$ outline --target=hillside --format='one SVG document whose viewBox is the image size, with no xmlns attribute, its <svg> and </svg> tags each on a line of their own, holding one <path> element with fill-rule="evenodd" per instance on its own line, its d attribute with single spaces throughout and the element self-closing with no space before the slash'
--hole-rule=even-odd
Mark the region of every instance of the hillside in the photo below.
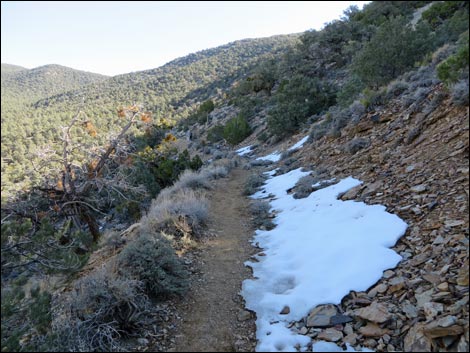
<svg viewBox="0 0 470 353">
<path fill-rule="evenodd" d="M 29 70 L 25 68 L 20 66 L 3 63 L 1 65 L 1 72 L 4 74 L 10 74 L 15 73 L 19 71 L 27 70 Z"/>
<path fill-rule="evenodd" d="M 53 141 L 58 142 L 61 133 L 59 127 L 69 123 L 72 113 L 80 109 L 88 115 L 99 133 L 96 137 L 100 144 L 107 140 L 109 134 L 118 129 L 120 121 L 115 119 L 117 110 L 121 107 L 139 103 L 152 115 L 154 120 L 164 119 L 173 123 L 186 117 L 196 108 L 199 103 L 211 96 L 223 96 L 235 80 L 242 76 L 258 62 L 267 57 L 275 58 L 283 53 L 295 42 L 299 35 L 286 35 L 267 38 L 241 40 L 217 48 L 205 50 L 173 61 L 159 68 L 107 78 L 108 77 L 86 73 L 54 65 L 50 65 L 9 75 L 2 76 L 2 159 L 8 162 L 8 169 L 2 164 L 2 190 L 15 189 L 29 185 L 32 171 L 24 169 L 34 151 Z M 12 180 L 16 181 L 13 188 Z"/>
<path fill-rule="evenodd" d="M 85 108 L 87 112 L 93 112 L 99 107 L 108 114 L 114 112 L 117 105 L 126 105 L 136 101 L 141 103 L 150 111 L 156 115 L 168 115 L 176 119 L 180 119 L 187 116 L 187 111 L 193 104 L 217 94 L 216 88 L 223 91 L 229 88 L 235 77 L 239 77 L 265 56 L 274 57 L 283 53 L 288 47 L 294 43 L 298 35 L 287 35 L 265 38 L 241 40 L 215 48 L 201 51 L 172 61 L 159 68 L 115 76 L 107 81 L 81 90 L 48 97 L 47 99 L 36 102 L 35 107 L 40 110 L 46 107 L 49 111 L 59 110 L 65 105 L 74 107 L 81 103 L 80 97 L 85 98 Z"/>
<path fill-rule="evenodd" d="M 287 36 L 242 40 L 179 58 L 159 68 L 112 77 L 19 104 L 2 111 L 2 348 L 6 351 L 352 351 L 469 351 L 469 324 L 469 3 L 462 1 L 441 2 L 419 1 L 405 2 L 379 1 L 346 10 L 342 18 L 327 24 L 322 30 Z M 7 75 L 24 75 L 31 70 L 20 70 Z"/>
<path fill-rule="evenodd" d="M 356 348 L 366 347 L 379 351 L 406 351 L 465 350 L 468 345 L 469 312 L 465 308 L 468 302 L 468 255 L 469 123 L 469 108 L 455 106 L 442 84 L 431 86 L 418 111 L 412 112 L 404 106 L 403 98 L 394 99 L 388 103 L 360 116 L 357 123 L 344 128 L 340 137 L 324 137 L 307 143 L 301 148 L 285 154 L 277 165 L 270 166 L 269 171 L 277 167 L 277 176 L 299 168 L 312 168 L 307 178 L 286 191 L 295 198 L 303 198 L 338 181 L 351 176 L 360 180 L 361 184 L 337 196 L 342 200 L 352 200 L 370 205 L 384 205 L 387 211 L 400 217 L 408 225 L 407 230 L 392 249 L 402 257 L 398 266 L 384 271 L 383 277 L 371 286 L 350 292 L 332 309 L 326 305 L 320 305 L 301 318 L 294 319 L 293 332 L 313 339 L 312 343 L 328 341 L 341 346 L 349 344 Z M 282 151 L 305 135 L 300 135 L 266 150 L 261 145 L 252 149 L 252 156 L 262 156 L 274 151 Z M 340 257 L 334 261 L 338 267 L 328 268 L 329 273 L 347 271 L 340 265 L 350 252 L 360 251 L 351 246 L 349 251 L 336 254 Z M 328 329 L 333 325 L 312 323 L 326 320 L 335 315 L 344 315 L 345 324 Z M 432 102 L 439 96 L 443 99 L 438 107 L 434 107 Z M 326 266 L 331 266 L 331 259 L 324 259 Z M 372 267 L 375 261 L 369 260 L 367 267 Z M 354 233 L 352 228 L 344 234 Z"/>
<path fill-rule="evenodd" d="M 18 66 L 6 64 L 2 64 L 1 71 L 2 104 L 10 105 L 14 102 L 23 103 L 32 103 L 40 99 L 83 87 L 88 84 L 105 80 L 107 77 L 103 75 L 77 70 L 58 65 L 47 65 L 31 69 L 22 68 Z"/>
</svg>

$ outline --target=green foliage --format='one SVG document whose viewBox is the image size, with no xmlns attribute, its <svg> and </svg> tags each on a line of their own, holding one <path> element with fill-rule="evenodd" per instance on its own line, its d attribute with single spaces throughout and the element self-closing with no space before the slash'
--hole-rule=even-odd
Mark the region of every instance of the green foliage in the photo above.
<svg viewBox="0 0 470 353">
<path fill-rule="evenodd" d="M 334 104 L 335 100 L 335 92 L 331 85 L 316 78 L 312 78 L 298 74 L 290 79 L 282 82 L 275 97 L 276 105 L 270 112 L 268 119 L 268 127 L 271 133 L 275 135 L 282 136 L 296 132 L 305 121 L 312 115 L 317 114 Z"/>
<path fill-rule="evenodd" d="M 96 138 L 85 137 L 86 141 L 90 141 L 102 146 L 107 140 L 108 135 L 117 131 L 122 120 L 115 117 L 116 107 L 130 105 L 138 102 L 151 112 L 155 127 L 162 120 L 173 123 L 185 120 L 196 107 L 197 102 L 216 101 L 210 98 L 228 91 L 233 83 L 245 75 L 260 62 L 261 58 L 278 58 L 294 41 L 299 35 L 288 35 L 238 41 L 216 48 L 201 51 L 173 61 L 159 68 L 107 78 L 102 76 L 79 76 L 87 74 L 63 67 L 51 67 L 58 75 L 40 75 L 33 78 L 32 73 L 46 72 L 48 67 L 26 70 L 2 66 L 2 100 L 1 104 L 2 128 L 2 196 L 7 190 L 10 194 L 30 187 L 35 180 L 39 180 L 44 176 L 29 168 L 31 160 L 37 165 L 43 161 L 33 154 L 37 150 L 41 150 L 47 145 L 56 148 L 61 136 L 61 127 L 69 121 L 71 114 L 81 108 L 92 119 L 97 131 Z M 147 145 L 154 146 L 159 142 L 155 141 L 136 145 L 139 150 Z M 135 129 L 131 129 L 131 133 L 139 135 Z M 79 157 L 77 162 L 84 162 Z M 210 102 L 205 108 L 210 108 Z"/>
<path fill-rule="evenodd" d="M 141 217 L 141 211 L 138 202 L 131 200 L 125 200 L 116 207 L 116 212 L 121 215 L 121 219 L 128 220 L 129 220 L 133 222 L 137 222 Z"/>
<path fill-rule="evenodd" d="M 158 147 L 154 149 L 148 147 L 138 155 L 140 161 L 139 165 L 141 166 L 140 170 L 145 173 L 140 174 L 142 179 L 143 175 L 153 187 L 154 189 L 159 191 L 175 182 L 180 174 L 187 169 L 197 170 L 203 165 L 202 161 L 198 155 L 191 158 L 188 149 L 178 154 L 177 150 L 171 146 L 159 149 Z"/>
<path fill-rule="evenodd" d="M 381 105 L 385 103 L 386 95 L 387 94 L 385 89 L 379 90 L 372 90 L 368 88 L 367 88 L 365 89 L 364 89 L 361 95 L 359 100 L 362 105 L 367 109 L 375 107 Z"/>
<path fill-rule="evenodd" d="M 257 138 L 258 140 L 262 142 L 266 142 L 267 141 L 269 137 L 266 131 L 264 131 L 258 135 Z"/>
<path fill-rule="evenodd" d="M 49 332 L 51 323 L 51 297 L 50 293 L 40 290 L 38 286 L 33 286 L 27 296 L 24 290 L 22 281 L 18 281 L 10 284 L 9 288 L 2 288 L 1 313 L 1 345 L 3 351 L 41 351 L 40 345 Z M 22 338 L 26 335 L 34 334 L 32 338 L 25 343 L 21 343 Z"/>
<path fill-rule="evenodd" d="M 363 83 L 372 88 L 376 88 L 387 83 L 409 69 L 431 49 L 431 34 L 429 29 L 423 23 L 414 30 L 409 26 L 406 19 L 402 18 L 395 18 L 383 24 L 371 39 L 355 57 L 353 61 L 353 71 L 360 79 Z"/>
<path fill-rule="evenodd" d="M 119 255 L 118 261 L 121 270 L 131 276 L 136 278 L 144 283 L 148 292 L 152 294 L 155 298 L 161 299 L 169 295 L 175 294 L 182 295 L 188 290 L 188 273 L 185 269 L 181 261 L 176 255 L 174 250 L 168 241 L 160 235 L 155 235 L 141 234 L 137 240 L 127 246 Z"/>
<path fill-rule="evenodd" d="M 53 273 L 60 272 L 69 274 L 79 270 L 84 265 L 88 259 L 87 254 L 81 255 L 79 250 L 89 245 L 87 237 L 85 234 L 77 232 L 70 234 L 67 233 L 70 222 L 66 222 L 60 229 L 56 229 L 48 218 L 43 218 L 38 226 L 34 228 L 30 220 L 10 220 L 3 223 L 1 227 L 2 237 L 2 276 L 8 276 L 23 272 L 31 268 L 36 267 L 48 273 Z"/>
<path fill-rule="evenodd" d="M 103 75 L 81 71 L 58 65 L 47 65 L 31 69 L 27 69 L 12 65 L 8 65 L 2 64 L 1 75 L 2 99 L 2 105 L 5 100 L 16 99 L 29 103 L 65 92 L 74 90 L 85 87 L 86 85 L 100 82 L 105 80 L 109 77 Z"/>
<path fill-rule="evenodd" d="M 428 22 L 432 27 L 433 29 L 437 29 L 441 25 L 447 20 L 453 17 L 456 12 L 464 7 L 468 10 L 468 1 L 443 1 L 441 2 L 436 2 L 427 10 L 422 14 L 422 18 Z"/>
<path fill-rule="evenodd" d="M 353 103 L 356 98 L 360 92 L 362 92 L 364 88 L 364 84 L 356 75 L 352 75 L 345 83 L 338 93 L 337 98 L 338 104 L 342 107 L 346 107 Z"/>
<path fill-rule="evenodd" d="M 466 37 L 463 41 L 463 44 L 459 48 L 456 54 L 453 55 L 437 66 L 437 72 L 439 79 L 448 84 L 457 82 L 465 71 L 468 73 L 469 61 L 469 49 L 468 30 L 466 33 Z"/>
<path fill-rule="evenodd" d="M 215 107 L 215 106 L 212 100 L 207 100 L 200 105 L 196 113 L 192 116 L 188 118 L 190 121 L 194 122 L 198 122 L 199 124 L 203 124 L 207 122 L 209 113 L 213 111 Z"/>
<path fill-rule="evenodd" d="M 218 124 L 213 127 L 214 128 L 209 129 L 207 133 L 207 137 L 210 142 L 215 143 L 220 141 L 223 140 L 224 136 L 223 137 L 224 127 L 225 126 Z"/>
<path fill-rule="evenodd" d="M 212 100 L 208 100 L 202 103 L 198 110 L 201 113 L 207 113 L 207 114 L 213 111 L 215 107 L 215 106 Z"/>
<path fill-rule="evenodd" d="M 251 134 L 251 129 L 246 119 L 243 115 L 239 114 L 238 116 L 229 120 L 224 127 L 223 134 L 226 141 L 232 145 L 235 145 L 241 142 Z"/>
<path fill-rule="evenodd" d="M 276 63 L 273 59 L 268 59 L 260 65 L 254 69 L 252 74 L 243 80 L 239 82 L 232 92 L 235 96 L 243 96 L 254 93 L 258 93 L 264 91 L 269 94 L 270 94 L 273 87 L 276 81 L 277 76 L 277 72 Z"/>
<path fill-rule="evenodd" d="M 189 164 L 189 168 L 194 171 L 198 170 L 202 167 L 203 163 L 199 155 L 195 155 L 190 161 Z"/>
<path fill-rule="evenodd" d="M 379 26 L 395 17 L 402 16 L 408 19 L 410 19 L 415 9 L 425 6 L 425 5 L 431 1 L 374 1 L 365 5 L 362 11 L 356 12 L 352 12 L 349 18 L 356 22 L 359 22 L 364 25 L 369 26 Z"/>
</svg>

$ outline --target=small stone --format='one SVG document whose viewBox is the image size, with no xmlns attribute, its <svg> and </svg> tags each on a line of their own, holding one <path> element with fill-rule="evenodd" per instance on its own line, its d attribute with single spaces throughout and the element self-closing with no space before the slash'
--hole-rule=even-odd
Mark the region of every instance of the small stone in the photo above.
<svg viewBox="0 0 470 353">
<path fill-rule="evenodd" d="M 451 292 L 447 292 L 441 291 L 443 292 L 439 292 L 432 295 L 432 300 L 437 302 L 441 302 L 451 300 L 451 299 L 453 296 Z"/>
<path fill-rule="evenodd" d="M 447 307 L 447 311 L 452 314 L 456 314 L 460 312 L 461 311 L 463 307 L 467 305 L 469 301 L 469 297 L 467 296 L 459 300 L 453 304 L 451 306 Z"/>
<path fill-rule="evenodd" d="M 447 327 L 440 327 L 437 320 L 428 324 L 424 327 L 424 333 L 427 337 L 431 338 L 435 338 L 447 336 L 453 336 L 462 334 L 464 331 L 463 327 L 458 325 L 454 325 Z"/>
<path fill-rule="evenodd" d="M 437 316 L 437 315 L 443 311 L 443 304 L 439 303 L 432 302 L 428 302 L 423 305 L 424 312 L 427 319 L 432 319 Z"/>
<path fill-rule="evenodd" d="M 434 209 L 438 204 L 438 202 L 437 201 L 434 201 L 430 202 L 427 206 L 428 210 L 430 211 Z"/>
<path fill-rule="evenodd" d="M 302 335 L 307 335 L 308 331 L 309 331 L 307 327 L 303 326 L 300 330 L 299 333 Z"/>
<path fill-rule="evenodd" d="M 363 187 L 362 185 L 359 185 L 349 190 L 340 197 L 342 201 L 343 200 L 345 201 L 348 200 L 354 200 L 359 194 Z"/>
<path fill-rule="evenodd" d="M 416 185 L 410 188 L 410 190 L 416 193 L 421 193 L 427 190 L 427 186 L 424 184 L 418 184 L 420 185 Z"/>
<path fill-rule="evenodd" d="M 423 323 L 417 323 L 416 325 L 412 326 L 406 335 L 404 341 L 404 352 L 431 352 L 431 340 L 424 335 L 424 327 Z"/>
<path fill-rule="evenodd" d="M 445 242 L 444 238 L 440 235 L 436 237 L 432 244 L 435 245 L 439 245 L 444 243 Z"/>
<path fill-rule="evenodd" d="M 391 279 L 389 282 L 389 287 L 388 291 L 390 294 L 400 290 L 405 287 L 405 279 L 402 277 L 398 277 Z"/>
<path fill-rule="evenodd" d="M 445 264 L 439 272 L 440 275 L 442 275 L 446 273 L 447 273 L 448 269 L 449 271 L 450 266 L 448 263 L 446 266 Z"/>
<path fill-rule="evenodd" d="M 381 188 L 382 188 L 383 184 L 381 181 L 379 181 L 372 183 L 367 185 L 367 186 L 363 192 L 363 196 L 366 196 L 374 194 Z"/>
<path fill-rule="evenodd" d="M 449 284 L 446 282 L 444 282 L 440 284 L 436 287 L 441 291 L 448 291 L 449 289 Z"/>
<path fill-rule="evenodd" d="M 462 225 L 466 222 L 462 220 L 446 220 L 444 224 L 445 227 L 454 227 Z"/>
<path fill-rule="evenodd" d="M 138 344 L 144 346 L 148 345 L 149 344 L 149 340 L 145 338 L 138 338 L 137 341 Z"/>
<path fill-rule="evenodd" d="M 418 317 L 418 310 L 414 305 L 407 303 L 409 304 L 405 304 L 402 306 L 402 310 L 409 319 L 412 319 Z"/>
<path fill-rule="evenodd" d="M 427 303 L 430 302 L 432 298 L 432 294 L 434 293 L 434 289 L 431 289 L 429 290 L 419 294 L 415 294 L 415 297 L 417 301 L 417 306 L 418 308 L 422 308 L 426 302 Z"/>
<path fill-rule="evenodd" d="M 449 316 L 442 317 L 437 320 L 437 325 L 441 327 L 449 327 L 457 323 L 457 318 L 456 316 L 448 315 Z"/>
<path fill-rule="evenodd" d="M 388 333 L 389 331 L 378 326 L 377 324 L 369 322 L 367 325 L 360 328 L 359 331 L 364 337 L 380 337 L 383 335 Z"/>
<path fill-rule="evenodd" d="M 377 323 L 381 323 L 385 322 L 391 318 L 391 315 L 385 305 L 375 302 L 373 302 L 370 306 L 359 309 L 354 311 L 355 315 L 363 319 Z"/>
<path fill-rule="evenodd" d="M 469 350 L 469 344 L 468 339 L 466 339 L 464 335 L 462 335 L 459 342 L 457 346 L 457 351 L 460 352 L 468 352 Z"/>
<path fill-rule="evenodd" d="M 338 314 L 337 308 L 331 304 L 327 304 L 325 305 L 320 305 L 313 309 L 309 314 L 307 320 L 307 327 L 326 327 L 333 326 L 331 323 L 331 318 Z"/>
<path fill-rule="evenodd" d="M 457 280 L 457 284 L 461 286 L 469 286 L 469 267 L 468 260 L 460 270 L 458 274 Z"/>
<path fill-rule="evenodd" d="M 395 272 L 391 270 L 388 270 L 383 273 L 383 277 L 386 279 L 388 279 L 394 276 L 395 274 Z"/>
<path fill-rule="evenodd" d="M 251 312 L 244 310 L 240 310 L 237 317 L 238 321 L 242 322 L 245 321 L 249 320 L 251 317 Z"/>
<path fill-rule="evenodd" d="M 357 343 L 357 339 L 358 335 L 354 333 L 351 333 L 349 334 L 343 338 L 343 342 L 348 343 L 352 346 L 353 346 Z"/>
<path fill-rule="evenodd" d="M 372 298 L 376 296 L 378 292 L 379 293 L 384 293 L 387 291 L 388 287 L 385 283 L 382 283 L 376 286 L 368 292 L 368 296 Z"/>
<path fill-rule="evenodd" d="M 284 306 L 280 313 L 282 315 L 286 315 L 290 313 L 290 307 L 288 306 Z"/>
<path fill-rule="evenodd" d="M 352 325 L 348 323 L 348 324 L 345 325 L 343 329 L 343 332 L 347 335 L 353 334 L 354 332 Z"/>
<path fill-rule="evenodd" d="M 322 339 L 329 342 L 336 342 L 342 339 L 344 337 L 343 336 L 342 332 L 337 330 L 333 328 L 327 328 L 319 334 L 318 334 L 317 338 L 320 339 Z"/>
<path fill-rule="evenodd" d="M 429 282 L 433 284 L 436 284 L 441 283 L 442 277 L 442 276 L 435 272 L 431 272 L 423 275 L 423 279 L 424 279 Z"/>
<path fill-rule="evenodd" d="M 449 348 L 458 338 L 457 336 L 446 336 L 442 338 L 442 343 L 444 344 L 445 348 Z"/>
<path fill-rule="evenodd" d="M 368 339 L 367 339 L 363 342 L 364 346 L 371 348 L 375 348 L 377 345 L 377 341 L 371 338 L 370 338 Z"/>
<path fill-rule="evenodd" d="M 350 317 L 346 315 L 338 314 L 339 315 L 335 315 L 330 318 L 330 323 L 332 326 L 341 325 L 352 321 L 354 320 Z"/>
</svg>

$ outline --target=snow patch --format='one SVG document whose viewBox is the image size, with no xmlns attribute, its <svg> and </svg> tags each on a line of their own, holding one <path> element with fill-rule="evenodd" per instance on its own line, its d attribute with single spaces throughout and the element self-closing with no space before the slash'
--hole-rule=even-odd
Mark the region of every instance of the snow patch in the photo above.
<svg viewBox="0 0 470 353">
<path fill-rule="evenodd" d="M 279 161 L 281 157 L 281 153 L 277 151 L 274 152 L 268 155 L 261 157 L 256 158 L 256 160 L 265 160 L 275 162 Z"/>
<path fill-rule="evenodd" d="M 244 156 L 242 155 L 248 154 L 252 152 L 252 147 L 251 145 L 249 146 L 243 147 L 235 151 L 237 152 L 239 156 Z"/>
<path fill-rule="evenodd" d="M 294 150 L 302 147 L 306 141 L 307 141 L 309 136 L 308 135 L 306 136 L 299 141 L 288 149 L 290 152 L 290 150 Z"/>
<path fill-rule="evenodd" d="M 271 207 L 278 212 L 273 221 L 277 227 L 269 231 L 257 230 L 253 239 L 253 244 L 257 243 L 265 255 L 257 257 L 258 262 L 246 262 L 253 270 L 254 279 L 248 279 L 243 282 L 241 293 L 245 299 L 247 308 L 257 313 L 257 351 L 295 351 L 295 346 L 305 347 L 310 341 L 310 337 L 296 334 L 285 326 L 293 320 L 299 320 L 317 305 L 329 303 L 339 304 L 342 298 L 352 290 L 363 291 L 367 289 L 380 279 L 384 270 L 394 268 L 402 257 L 390 249 L 405 232 L 407 225 L 397 216 L 386 212 L 383 205 L 367 205 L 361 202 L 337 200 L 338 195 L 360 184 L 359 180 L 349 177 L 342 180 L 335 184 L 314 192 L 308 198 L 296 199 L 286 191 L 295 185 L 300 178 L 311 172 L 302 172 L 300 168 L 274 178 L 271 172 L 265 173 L 271 177 L 260 191 L 250 197 L 261 198 L 271 195 Z M 285 306 L 289 306 L 291 312 L 286 315 L 279 314 Z"/>
<path fill-rule="evenodd" d="M 312 346 L 312 351 L 315 352 L 356 352 L 356 351 L 350 344 L 346 343 L 346 350 L 344 350 L 340 347 L 334 343 L 330 342 L 320 341 L 319 342 L 315 342 Z M 367 348 L 360 348 L 362 349 L 358 351 L 365 352 L 374 352 L 374 351 Z"/>
</svg>

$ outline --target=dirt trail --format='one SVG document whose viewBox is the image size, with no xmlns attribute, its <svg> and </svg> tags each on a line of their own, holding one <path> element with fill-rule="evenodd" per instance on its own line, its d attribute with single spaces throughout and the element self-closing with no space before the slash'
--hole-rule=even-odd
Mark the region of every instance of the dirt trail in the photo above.
<svg viewBox="0 0 470 353">
<path fill-rule="evenodd" d="M 197 269 L 199 273 L 192 279 L 191 289 L 183 303 L 180 313 L 182 320 L 177 330 L 175 351 L 183 352 L 214 351 L 253 351 L 255 343 L 255 333 L 254 314 L 248 319 L 242 317 L 244 313 L 243 301 L 239 294 L 243 280 L 251 276 L 251 272 L 244 264 L 254 252 L 249 242 L 253 234 L 253 230 L 250 225 L 250 217 L 248 209 L 248 200 L 242 194 L 246 178 L 250 172 L 242 169 L 234 169 L 227 178 L 219 180 L 215 190 L 211 196 L 209 230 L 217 236 L 203 243 L 197 253 Z"/>
</svg>

